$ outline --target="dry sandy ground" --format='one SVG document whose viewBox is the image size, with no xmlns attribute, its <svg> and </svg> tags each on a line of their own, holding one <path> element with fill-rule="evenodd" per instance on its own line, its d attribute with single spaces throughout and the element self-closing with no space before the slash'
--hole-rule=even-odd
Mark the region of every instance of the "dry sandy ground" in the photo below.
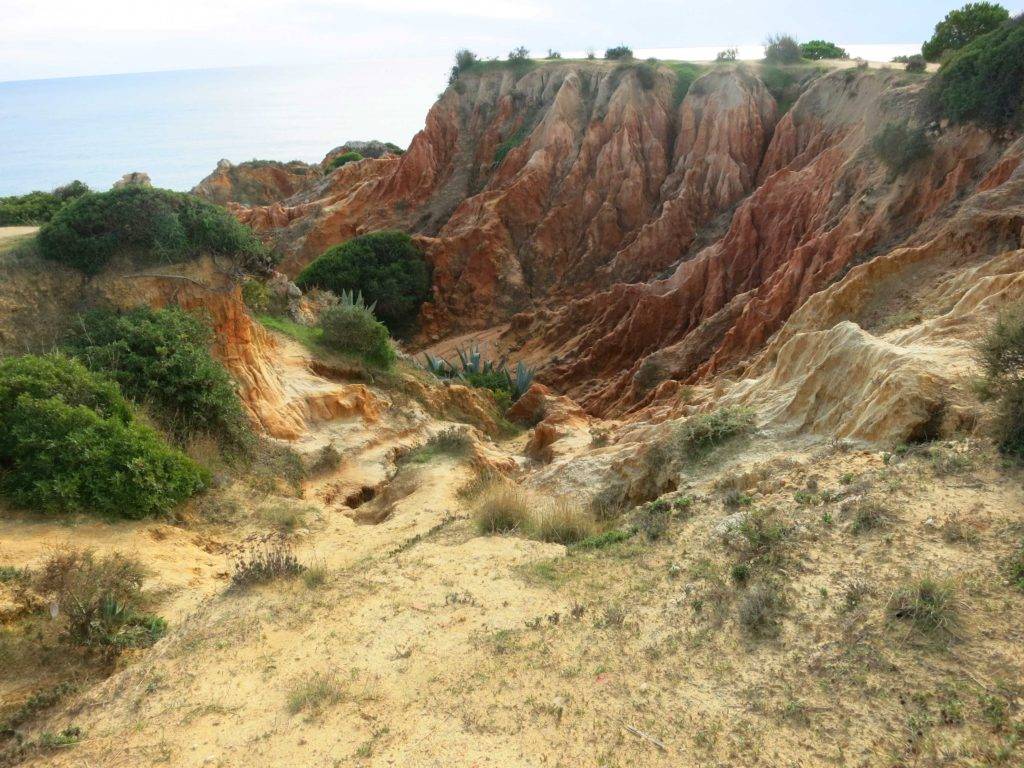
<svg viewBox="0 0 1024 768">
<path fill-rule="evenodd" d="M 641 535 L 602 550 L 574 551 L 517 537 L 478 537 L 468 519 L 471 503 L 458 492 L 474 475 L 467 462 L 443 455 L 403 468 L 393 484 L 408 490 L 370 503 L 391 508 L 384 523 L 358 526 L 335 510 L 321 510 L 297 536 L 302 559 L 326 565 L 326 580 L 310 587 L 295 579 L 237 592 L 215 577 L 204 580 L 194 607 L 176 613 L 169 637 L 40 725 L 54 731 L 75 723 L 85 735 L 74 747 L 40 756 L 32 765 L 97 766 L 391 766 L 1015 765 L 1024 669 L 1019 618 L 1024 596 L 1005 584 L 1000 565 L 1022 535 L 1020 477 L 1006 473 L 986 448 L 968 443 L 886 461 L 882 453 L 827 449 L 783 456 L 760 440 L 693 473 L 692 514 L 679 516 L 657 541 Z M 778 631 L 754 637 L 737 620 L 747 589 L 729 574 L 737 556 L 723 521 L 760 509 L 786 528 L 769 575 L 785 595 Z M 886 604 L 898 585 L 928 575 L 952 583 L 957 621 L 949 642 L 919 635 L 907 623 L 887 617 Z M 877 528 L 854 533 L 851 506 L 858 497 L 876 499 L 886 512 Z M 170 544 L 183 573 L 204 557 L 180 544 Z M 725 486 L 748 494 L 739 507 L 724 507 Z"/>
</svg>

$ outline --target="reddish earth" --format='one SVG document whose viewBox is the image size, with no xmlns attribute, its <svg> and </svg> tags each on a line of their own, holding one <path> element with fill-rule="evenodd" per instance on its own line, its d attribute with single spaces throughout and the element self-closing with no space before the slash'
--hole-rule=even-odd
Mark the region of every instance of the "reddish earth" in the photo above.
<svg viewBox="0 0 1024 768">
<path fill-rule="evenodd" d="M 421 346 L 507 324 L 497 343 L 501 351 L 540 364 L 540 379 L 599 415 L 624 413 L 654 399 L 663 380 L 697 381 L 734 368 L 760 351 L 809 297 L 843 280 L 851 268 L 904 246 L 926 247 L 925 260 L 981 261 L 1021 245 L 1020 148 L 974 128 L 930 125 L 931 154 L 909 173 L 893 176 L 870 149 L 873 136 L 886 124 L 917 113 L 923 84 L 895 71 L 837 71 L 793 77 L 800 96 L 788 110 L 781 109 L 756 65 L 724 66 L 701 75 L 678 102 L 676 72 L 669 67 L 615 66 L 605 62 L 567 62 L 541 66 L 519 76 L 503 68 L 465 75 L 442 95 L 406 154 L 352 163 L 269 205 L 232 208 L 284 254 L 283 269 L 292 275 L 328 246 L 366 231 L 395 226 L 416 232 L 434 270 L 434 298 L 421 312 Z"/>
</svg>

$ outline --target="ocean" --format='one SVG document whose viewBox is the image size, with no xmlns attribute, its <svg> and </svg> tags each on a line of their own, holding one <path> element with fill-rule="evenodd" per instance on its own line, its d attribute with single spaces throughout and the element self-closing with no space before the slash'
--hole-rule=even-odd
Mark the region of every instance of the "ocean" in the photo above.
<svg viewBox="0 0 1024 768">
<path fill-rule="evenodd" d="M 423 125 L 427 111 L 445 86 L 451 61 L 448 57 L 365 61 L 344 61 L 322 66 L 230 68 L 6 82 L 0 82 L 0 195 L 21 194 L 37 189 L 48 190 L 77 178 L 102 191 L 131 170 L 147 172 L 156 186 L 187 191 L 208 174 L 222 157 L 237 162 L 254 159 L 319 161 L 330 149 L 347 141 L 377 139 L 405 146 Z M 847 45 L 851 55 L 882 61 L 920 49 L 913 45 Z M 724 46 L 699 48 L 637 49 L 636 56 L 706 60 Z M 759 46 L 740 46 L 740 58 L 759 58 L 763 49 Z M 583 52 L 566 52 L 567 56 L 581 56 Z"/>
<path fill-rule="evenodd" d="M 38 189 L 47 190 L 77 178 L 102 191 L 130 170 L 149 173 L 156 186 L 186 191 L 211 172 L 222 157 L 235 162 L 257 159 L 319 161 L 332 148 L 350 140 L 380 139 L 405 146 L 423 125 L 429 108 L 446 86 L 450 61 L 446 58 L 375 61 L 347 61 L 320 67 L 260 67 L 182 71 L 8 82 L 0 82 L 0 195 L 19 194 Z"/>
</svg>

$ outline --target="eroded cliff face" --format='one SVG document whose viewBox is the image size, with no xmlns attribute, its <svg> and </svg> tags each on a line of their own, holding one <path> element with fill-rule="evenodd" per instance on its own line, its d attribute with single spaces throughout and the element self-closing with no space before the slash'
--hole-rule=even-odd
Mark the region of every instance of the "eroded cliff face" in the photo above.
<svg viewBox="0 0 1024 768">
<path fill-rule="evenodd" d="M 949 259 L 974 266 L 1021 245 L 1016 176 L 1021 151 L 976 128 L 931 126 L 932 153 L 907 173 L 893 177 L 871 150 L 872 139 L 883 126 L 916 115 L 923 85 L 896 72 L 844 70 L 811 77 L 784 115 L 754 65 L 714 68 L 696 80 L 680 101 L 677 74 L 670 68 L 619 67 L 603 62 L 569 62 L 539 67 L 519 76 L 508 69 L 465 75 L 440 98 L 406 155 L 349 164 L 313 186 L 274 205 L 236 210 L 285 253 L 284 269 L 293 273 L 327 247 L 362 232 L 397 226 L 416 232 L 434 269 L 434 298 L 422 312 L 420 344 L 434 344 L 467 332 L 496 337 L 498 350 L 540 364 L 540 379 L 599 415 L 621 415 L 669 398 L 682 382 L 698 382 L 729 371 L 740 371 L 811 297 L 854 281 L 857 264 L 869 265 L 901 248 L 925 249 L 917 267 L 940 275 Z M 880 312 L 899 312 L 881 283 L 861 289 L 860 301 Z M 830 324 L 819 314 L 817 331 L 851 318 L 835 313 Z M 1001 195 L 1002 205 L 984 203 Z"/>
</svg>

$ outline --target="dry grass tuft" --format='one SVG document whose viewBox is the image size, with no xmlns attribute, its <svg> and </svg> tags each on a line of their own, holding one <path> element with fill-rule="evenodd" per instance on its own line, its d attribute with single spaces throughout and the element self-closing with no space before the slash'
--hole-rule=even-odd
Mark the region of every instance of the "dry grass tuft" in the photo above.
<svg viewBox="0 0 1024 768">
<path fill-rule="evenodd" d="M 921 635 L 940 640 L 947 641 L 955 637 L 958 623 L 958 603 L 953 586 L 949 583 L 926 577 L 901 586 L 895 591 L 888 601 L 887 612 L 890 619 L 907 622 Z"/>
<path fill-rule="evenodd" d="M 531 501 L 523 490 L 504 481 L 495 480 L 480 491 L 473 518 L 477 530 L 482 534 L 505 533 L 527 529 L 531 521 Z"/>
<path fill-rule="evenodd" d="M 550 506 L 535 513 L 531 522 L 530 531 L 532 537 L 542 541 L 570 545 L 584 540 L 597 533 L 597 525 L 589 513 L 575 500 L 564 498 L 558 498 Z"/>
<path fill-rule="evenodd" d="M 315 714 L 330 706 L 339 702 L 343 694 L 342 690 L 334 676 L 324 673 L 317 672 L 308 674 L 294 683 L 289 690 L 287 702 L 288 710 L 291 714 L 297 714 L 301 712 Z"/>
</svg>

